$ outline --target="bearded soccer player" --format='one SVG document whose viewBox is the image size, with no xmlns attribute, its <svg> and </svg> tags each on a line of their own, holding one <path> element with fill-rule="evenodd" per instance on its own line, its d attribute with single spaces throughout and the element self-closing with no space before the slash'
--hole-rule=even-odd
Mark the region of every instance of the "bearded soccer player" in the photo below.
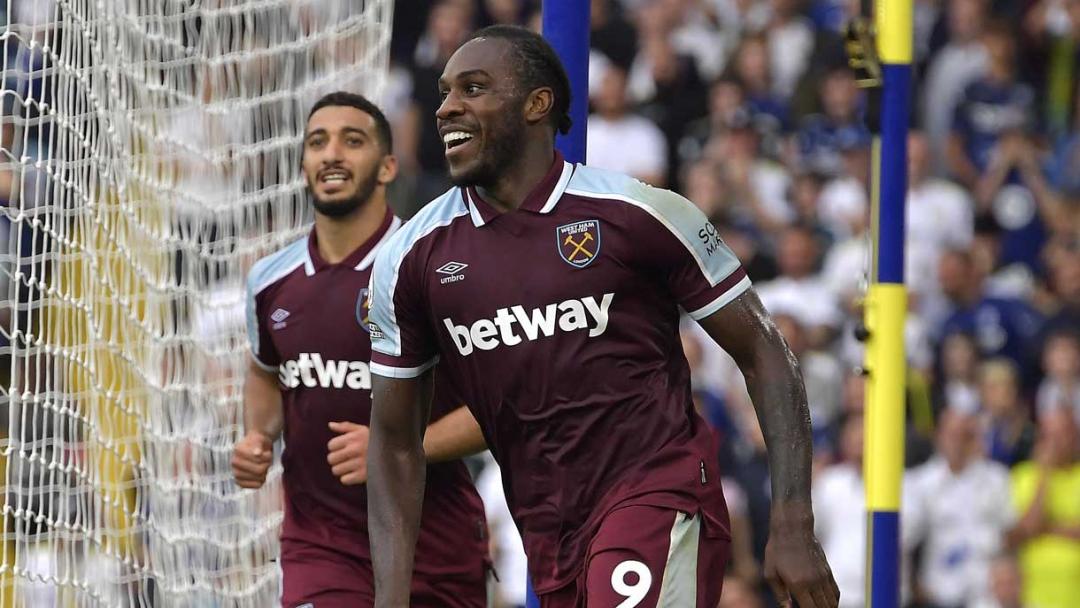
<svg viewBox="0 0 1080 608">
<path fill-rule="evenodd" d="M 692 405 L 689 370 L 677 332 L 683 309 L 739 362 L 769 446 L 772 490 L 771 535 L 766 554 L 765 572 L 781 602 L 807 607 L 837 607 L 839 593 L 814 532 L 810 493 L 811 435 L 805 395 L 797 365 L 737 260 L 696 206 L 673 192 L 652 188 L 624 175 L 566 163 L 554 148 L 555 133 L 568 130 L 569 88 L 564 70 L 547 42 L 529 30 L 499 26 L 479 31 L 450 58 L 439 81 L 443 101 L 436 115 L 454 188 L 428 205 L 379 252 L 373 273 L 371 314 L 373 392 L 369 508 L 378 607 L 406 607 L 424 480 L 422 437 L 428 415 L 433 371 L 453 385 L 474 414 L 502 471 L 509 505 L 524 539 L 532 579 L 543 607 L 715 607 L 729 549 L 728 516 L 715 463 L 717 446 Z"/>
<path fill-rule="evenodd" d="M 367 288 L 374 255 L 402 224 L 386 203 L 386 187 L 397 174 L 390 129 L 382 112 L 363 96 L 338 92 L 320 99 L 309 113 L 301 159 L 315 211 L 315 223 L 310 235 L 255 263 L 248 278 L 248 331 L 253 355 L 244 386 L 245 436 L 235 447 L 232 463 L 237 483 L 246 488 L 261 487 L 273 459 L 273 442 L 284 432 L 283 466 L 285 517 L 281 535 L 284 608 L 350 608 L 374 605 L 374 585 L 368 539 L 366 461 L 370 404 L 370 340 L 367 328 Z M 428 466 L 414 577 L 404 581 L 413 606 L 436 608 L 478 608 L 486 606 L 486 549 L 483 506 L 460 457 L 483 448 L 483 438 L 467 409 L 437 407 L 425 443 Z"/>
</svg>

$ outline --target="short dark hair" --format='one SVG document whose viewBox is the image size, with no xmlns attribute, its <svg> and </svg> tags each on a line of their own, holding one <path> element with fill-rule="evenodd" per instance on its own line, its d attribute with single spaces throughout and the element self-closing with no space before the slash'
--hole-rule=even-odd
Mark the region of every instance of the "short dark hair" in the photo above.
<svg viewBox="0 0 1080 608">
<path fill-rule="evenodd" d="M 558 133 L 565 134 L 569 132 L 572 122 L 569 114 L 571 99 L 569 78 L 557 54 L 548 42 L 540 35 L 524 27 L 508 25 L 494 25 L 482 29 L 474 33 L 468 40 L 483 38 L 496 38 L 504 40 L 511 44 L 516 56 L 515 69 L 521 85 L 527 92 L 542 87 L 550 87 L 554 93 L 554 102 L 551 114 L 553 126 Z"/>
<path fill-rule="evenodd" d="M 366 113 L 374 119 L 377 137 L 384 149 L 385 153 L 389 154 L 393 153 L 393 141 L 390 124 L 385 116 L 378 106 L 362 95 L 344 91 L 337 91 L 325 95 L 314 104 L 309 112 L 307 119 L 309 121 L 315 112 L 325 107 L 340 106 L 353 107 Z"/>
</svg>

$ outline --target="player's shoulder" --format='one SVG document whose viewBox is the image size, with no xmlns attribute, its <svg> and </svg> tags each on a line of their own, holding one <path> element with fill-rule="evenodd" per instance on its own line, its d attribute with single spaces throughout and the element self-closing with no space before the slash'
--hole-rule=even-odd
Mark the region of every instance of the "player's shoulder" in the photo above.
<svg viewBox="0 0 1080 608">
<path fill-rule="evenodd" d="M 421 241 L 441 228 L 448 226 L 458 219 L 469 214 L 469 210 L 465 204 L 459 188 L 455 187 L 425 205 L 417 214 L 398 229 L 380 248 L 377 254 L 375 263 L 376 271 L 381 267 L 399 265 L 408 253 Z"/>
<path fill-rule="evenodd" d="M 304 236 L 255 262 L 248 274 L 247 285 L 249 293 L 253 296 L 280 280 L 301 266 L 310 263 L 310 259 L 307 242 L 308 238 Z"/>
<path fill-rule="evenodd" d="M 579 165 L 566 189 L 566 194 L 583 198 L 607 200 L 613 205 L 621 205 L 627 208 L 636 208 L 659 220 L 668 227 L 691 228 L 696 232 L 705 218 L 701 211 L 689 200 L 677 193 L 667 189 L 651 186 L 626 174 L 597 168 Z"/>
</svg>

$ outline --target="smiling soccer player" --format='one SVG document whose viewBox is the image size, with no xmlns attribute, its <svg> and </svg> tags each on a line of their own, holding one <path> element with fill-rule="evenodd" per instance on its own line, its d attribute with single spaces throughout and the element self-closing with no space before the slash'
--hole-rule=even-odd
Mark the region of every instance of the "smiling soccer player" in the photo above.
<svg viewBox="0 0 1080 608">
<path fill-rule="evenodd" d="M 715 607 L 729 550 L 728 518 L 715 461 L 717 446 L 692 405 L 689 371 L 678 334 L 680 309 L 688 312 L 736 359 L 745 375 L 770 449 L 773 507 L 765 570 L 781 600 L 796 599 L 801 607 L 836 607 L 839 593 L 814 533 L 810 497 L 811 438 L 806 400 L 796 362 L 762 307 L 737 259 L 690 202 L 670 191 L 652 188 L 624 175 L 568 164 L 554 149 L 555 133 L 568 130 L 569 86 L 557 56 L 540 36 L 522 28 L 494 27 L 479 31 L 451 57 L 438 84 L 444 100 L 436 115 L 454 188 L 428 205 L 378 253 L 372 280 L 373 398 L 369 507 L 378 607 L 405 607 L 424 476 L 421 440 L 428 415 L 432 369 L 455 386 L 474 413 L 503 472 L 509 506 L 523 534 L 531 575 L 543 607 Z"/>
<path fill-rule="evenodd" d="M 397 175 L 390 130 L 383 113 L 367 99 L 350 93 L 332 93 L 316 103 L 309 115 L 301 159 L 316 216 L 311 234 L 254 264 L 248 279 L 248 329 L 253 353 L 244 388 L 245 436 L 235 447 L 231 465 L 240 486 L 255 489 L 263 484 L 273 458 L 272 443 L 284 432 L 285 516 L 282 535 L 283 607 L 360 608 L 374 604 L 374 585 L 367 529 L 366 474 L 371 381 L 366 291 L 374 255 L 401 225 L 386 204 L 386 187 Z M 429 466 L 416 571 L 411 583 L 411 606 L 433 608 L 481 608 L 486 605 L 486 549 L 483 507 L 463 463 L 452 460 L 483 448 L 483 439 L 467 410 L 447 408 L 448 400 L 441 398 L 426 440 L 428 460 L 442 463 Z"/>
</svg>

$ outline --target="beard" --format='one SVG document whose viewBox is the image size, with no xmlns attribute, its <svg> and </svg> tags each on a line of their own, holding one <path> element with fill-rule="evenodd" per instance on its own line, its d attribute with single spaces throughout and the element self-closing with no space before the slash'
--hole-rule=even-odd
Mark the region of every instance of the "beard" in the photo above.
<svg viewBox="0 0 1080 608">
<path fill-rule="evenodd" d="M 473 166 L 458 175 L 450 174 L 450 181 L 456 186 L 477 186 L 486 188 L 494 185 L 499 178 L 515 161 L 524 147 L 526 131 L 517 114 L 513 112 L 505 112 L 486 134 L 485 141 L 488 145 L 479 155 Z"/>
<path fill-rule="evenodd" d="M 368 175 L 361 179 L 354 194 L 345 200 L 329 201 L 319 199 L 317 195 L 312 194 L 313 207 L 317 213 L 330 218 L 339 218 L 346 217 L 362 207 L 370 198 L 378 184 L 378 177 L 379 165 L 375 165 Z"/>
</svg>

